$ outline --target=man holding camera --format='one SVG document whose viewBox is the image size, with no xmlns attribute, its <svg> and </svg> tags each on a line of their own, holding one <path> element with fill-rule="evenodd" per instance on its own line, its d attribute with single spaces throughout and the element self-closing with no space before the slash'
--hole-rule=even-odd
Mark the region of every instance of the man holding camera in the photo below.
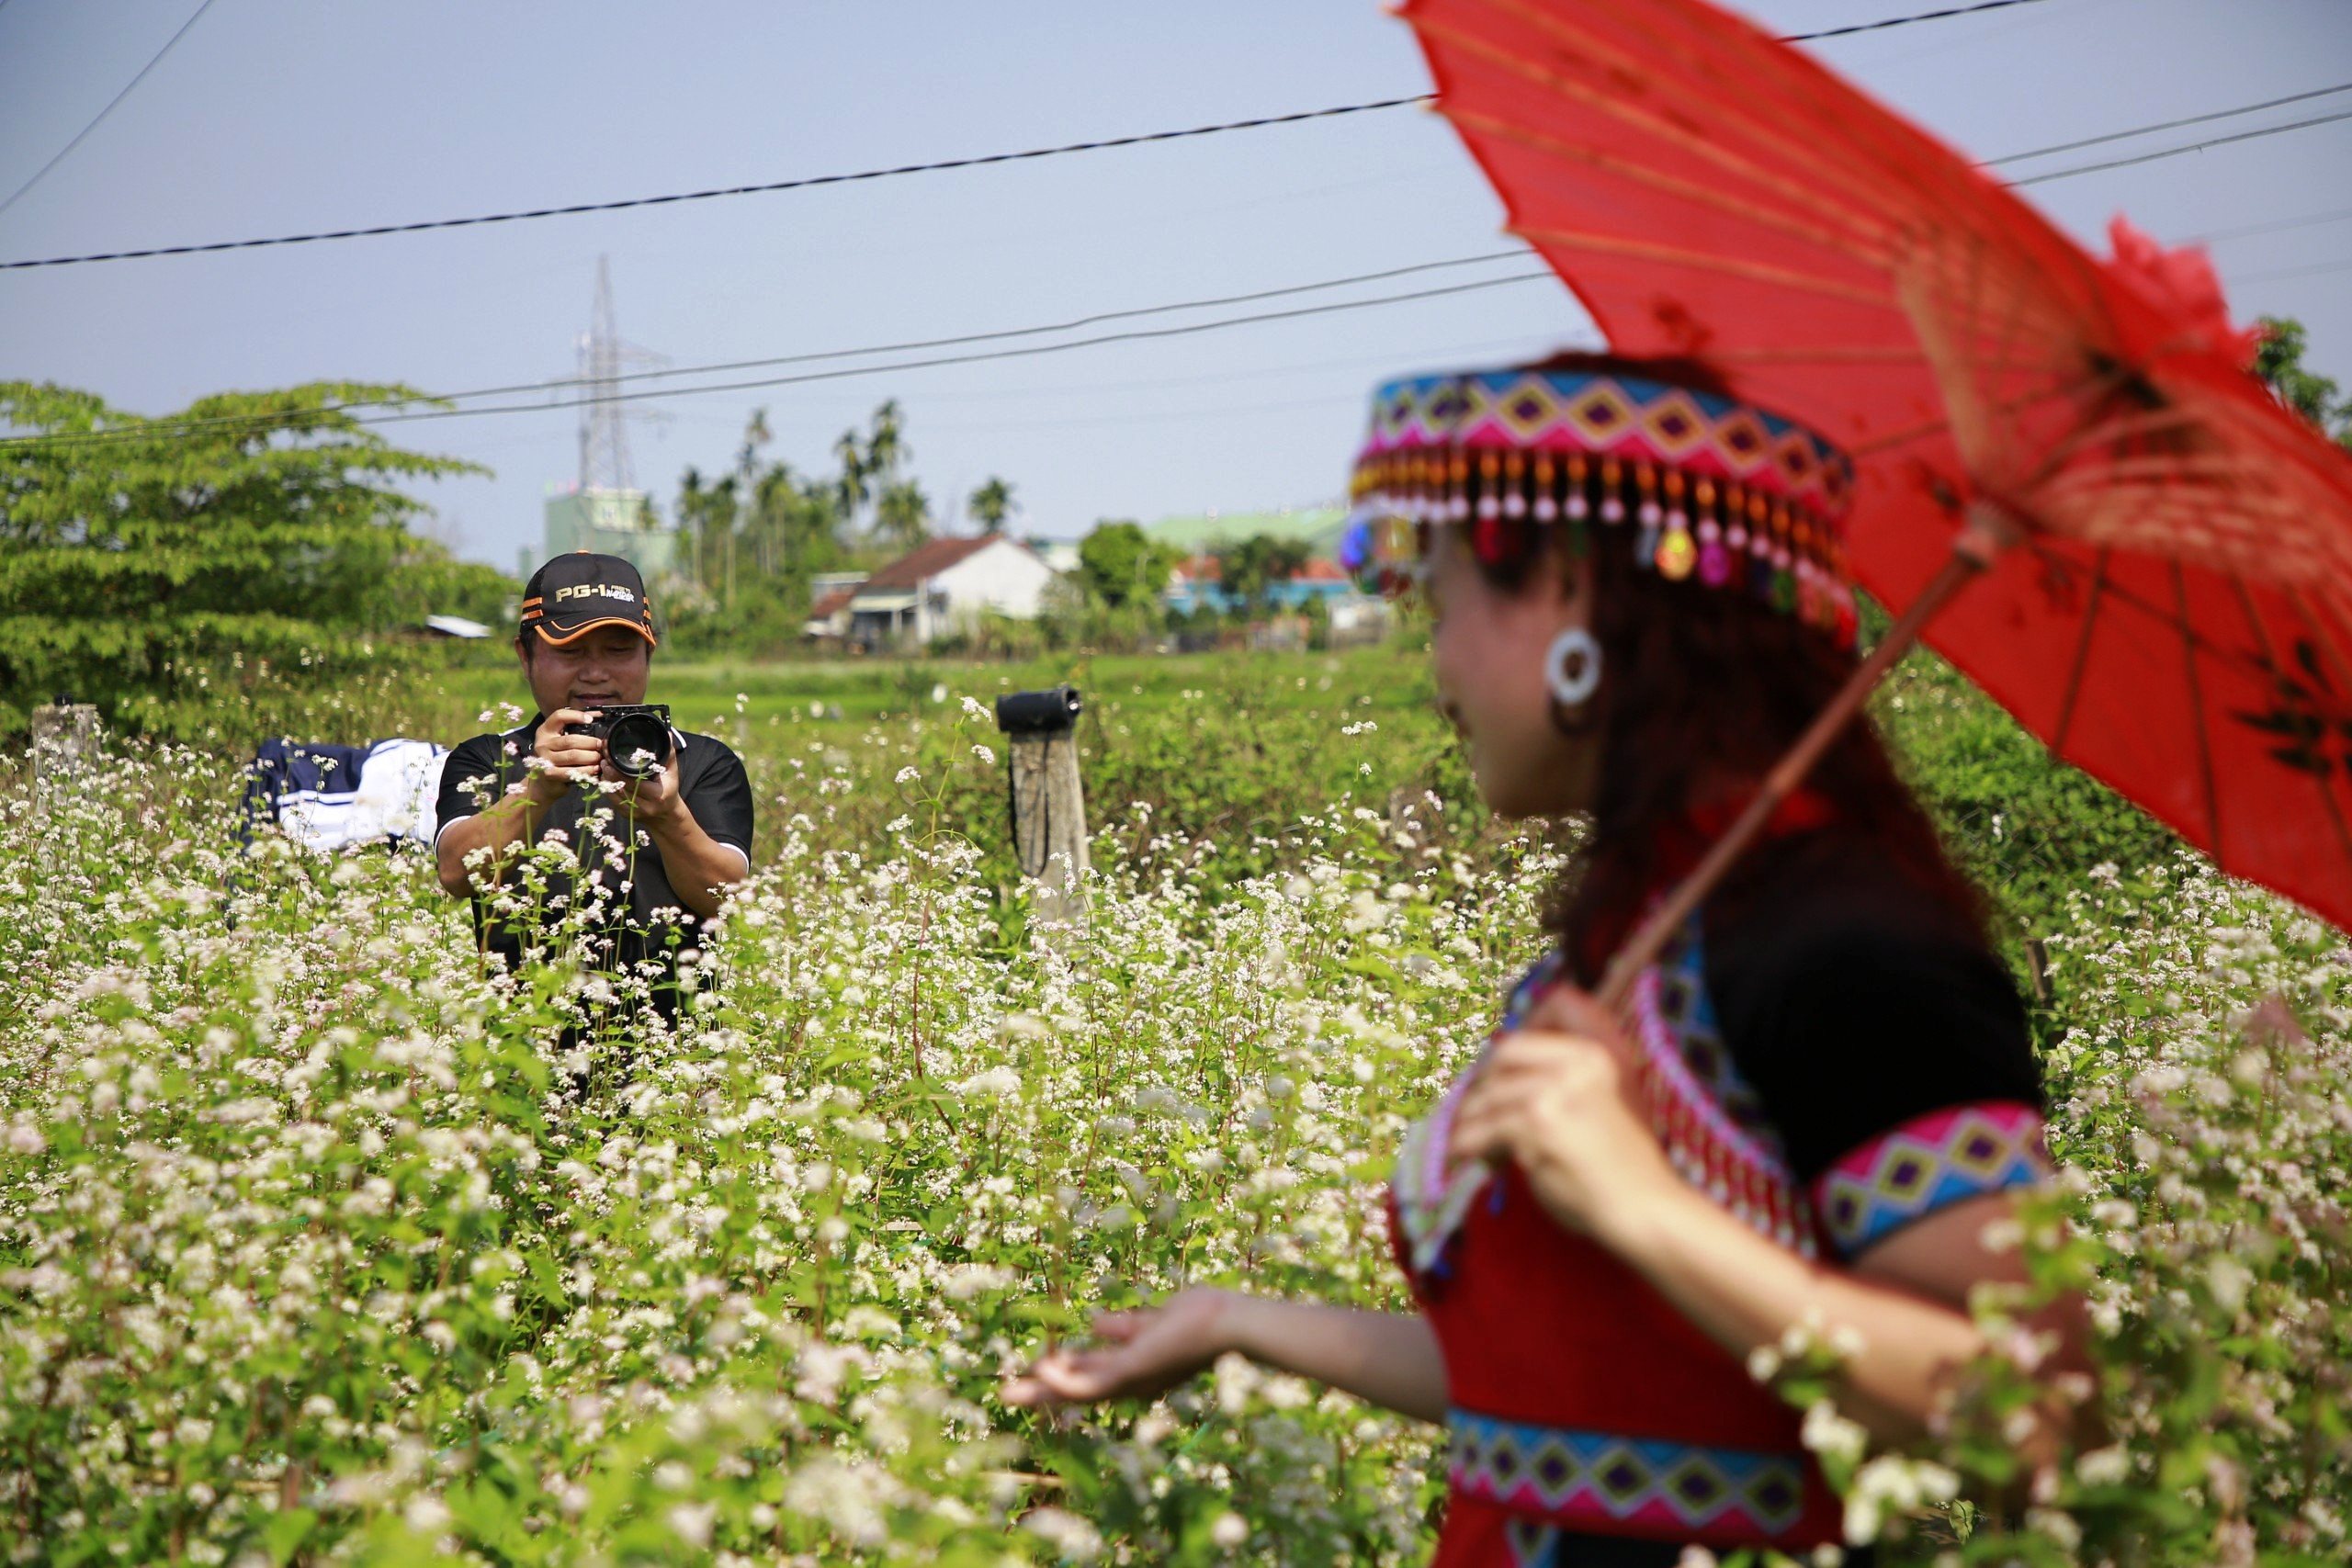
<svg viewBox="0 0 2352 1568">
<path fill-rule="evenodd" d="M 445 763 L 439 792 L 438 872 L 446 891 L 472 896 L 477 931 L 485 950 L 517 964 L 529 936 L 526 919 L 490 907 L 499 884 L 513 885 L 518 848 L 551 840 L 571 846 L 581 875 L 553 877 L 533 906 L 543 927 L 578 908 L 600 905 L 590 927 L 597 966 L 647 980 L 660 1012 L 676 1017 L 678 953 L 698 947 L 701 923 L 716 915 L 726 890 L 748 878 L 754 813 L 749 783 L 740 758 L 716 738 L 673 730 L 664 707 L 643 707 L 657 638 L 643 581 L 631 562 L 582 550 L 548 561 L 526 585 L 515 649 L 537 711 L 517 730 L 475 737 L 454 749 Z"/>
</svg>

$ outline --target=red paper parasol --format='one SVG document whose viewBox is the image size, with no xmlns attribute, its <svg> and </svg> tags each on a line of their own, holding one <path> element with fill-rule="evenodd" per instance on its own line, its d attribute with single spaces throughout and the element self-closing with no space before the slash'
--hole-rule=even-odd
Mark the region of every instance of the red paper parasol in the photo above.
<svg viewBox="0 0 2352 1568">
<path fill-rule="evenodd" d="M 2352 923 L 2352 461 L 2278 405 L 2248 371 L 2252 337 L 2233 331 L 2205 258 L 2159 249 L 2118 220 L 2113 261 L 2095 261 L 2003 186 L 1798 51 L 1699 0 L 1405 0 L 1449 117 L 1508 206 L 1510 230 L 1542 252 L 1620 353 L 1700 355 L 1724 369 L 1741 396 L 1801 419 L 1844 446 L 1859 464 L 1849 555 L 1859 581 L 1902 616 L 1821 739 L 1932 615 L 1930 641 L 2063 758 L 2124 792 L 2234 874 L 2270 885 L 2341 924 Z M 1773 783 L 1792 784 L 1810 757 L 1793 757 Z M 1628 951 L 1611 978 L 1627 976 L 1648 955 Z"/>
</svg>

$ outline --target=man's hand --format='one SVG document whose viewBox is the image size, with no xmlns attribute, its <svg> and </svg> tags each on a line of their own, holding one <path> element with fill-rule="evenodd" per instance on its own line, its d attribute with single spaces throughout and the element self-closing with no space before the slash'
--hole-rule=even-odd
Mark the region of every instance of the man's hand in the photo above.
<svg viewBox="0 0 2352 1568">
<path fill-rule="evenodd" d="M 606 760 L 604 739 L 592 735 L 568 733 L 571 727 L 590 722 L 590 714 L 575 708 L 561 708 L 548 716 L 536 732 L 533 756 L 548 766 L 530 772 L 525 786 L 535 807 L 543 809 L 558 802 L 575 781 L 596 779 Z"/>
<path fill-rule="evenodd" d="M 650 829 L 662 827 L 686 814 L 681 798 L 679 772 L 674 748 L 662 765 L 641 777 L 631 781 L 606 761 L 598 776 L 608 782 L 618 782 L 627 786 L 620 793 L 620 801 L 639 823 Z"/>
</svg>

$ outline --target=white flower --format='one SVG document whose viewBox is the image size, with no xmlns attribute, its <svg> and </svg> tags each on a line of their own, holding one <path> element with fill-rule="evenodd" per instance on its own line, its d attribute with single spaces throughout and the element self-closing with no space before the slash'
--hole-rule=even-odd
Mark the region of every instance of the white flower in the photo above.
<svg viewBox="0 0 2352 1568">
<path fill-rule="evenodd" d="M 2075 1471 L 2078 1479 L 2087 1486 L 2109 1486 L 2122 1483 L 2130 1475 L 2131 1464 L 2129 1453 L 2122 1445 L 2118 1444 L 2084 1452 L 2076 1461 Z"/>
<path fill-rule="evenodd" d="M 904 784 L 919 779 L 921 772 L 911 764 L 901 768 L 895 777 L 895 783 Z"/>
<path fill-rule="evenodd" d="M 2234 1256 L 2218 1252 L 2209 1258 L 2205 1270 L 2208 1287 L 2218 1305 L 2233 1316 L 2243 1310 L 2248 1292 L 2254 1281 L 2253 1272 Z"/>
<path fill-rule="evenodd" d="M 955 1085 L 955 1093 L 960 1098 L 974 1100 L 1009 1099 L 1018 1095 L 1022 1087 L 1022 1079 L 1016 1070 L 1008 1066 L 999 1066 L 967 1077 Z"/>
<path fill-rule="evenodd" d="M 1023 1527 L 1053 1546 L 1066 1562 L 1088 1562 L 1101 1553 L 1103 1542 L 1094 1525 L 1079 1516 L 1056 1506 L 1035 1509 L 1023 1518 Z"/>
<path fill-rule="evenodd" d="M 1838 1415 L 1828 1400 L 1817 1400 L 1806 1409 L 1802 1426 L 1802 1440 L 1806 1448 L 1826 1460 L 1849 1465 L 1860 1461 L 1866 1448 L 1867 1433 L 1860 1425 Z"/>
<path fill-rule="evenodd" d="M 440 1498 L 427 1495 L 421 1495 L 410 1500 L 403 1511 L 404 1521 L 413 1529 L 422 1532 L 436 1533 L 447 1529 L 452 1521 L 452 1513 Z"/>
<path fill-rule="evenodd" d="M 1908 1514 L 1932 1503 L 1950 1501 L 1958 1492 L 1959 1477 L 1941 1464 L 1883 1454 L 1867 1461 L 1857 1473 L 1846 1503 L 1844 1529 L 1849 1545 L 1866 1545 L 1879 1539 L 1887 1513 Z"/>
<path fill-rule="evenodd" d="M 708 1550 L 718 1512 L 717 1503 L 692 1504 L 680 1502 L 668 1511 L 666 1517 L 671 1529 L 683 1541 L 697 1550 Z"/>
</svg>

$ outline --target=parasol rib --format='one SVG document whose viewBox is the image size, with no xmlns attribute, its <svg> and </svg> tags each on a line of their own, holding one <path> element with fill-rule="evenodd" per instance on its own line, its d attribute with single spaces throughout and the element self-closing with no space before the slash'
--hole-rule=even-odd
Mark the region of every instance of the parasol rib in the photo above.
<svg viewBox="0 0 2352 1568">
<path fill-rule="evenodd" d="M 2275 678 L 2283 668 L 2278 662 L 2277 648 L 2267 626 L 2243 580 L 2232 575 L 2229 580 Z M 2335 796 L 2332 774 L 2322 773 L 2313 782 L 2340 851 L 2348 863 L 2352 863 L 2352 825 L 2348 825 Z M 2339 680 L 2345 673 L 2334 648 L 2327 646 L 2324 636 L 2310 619 L 2296 595 L 2290 590 L 2284 595 L 2324 649 L 2328 662 L 2337 665 Z"/>
<path fill-rule="evenodd" d="M 1732 194 L 1605 153 L 1590 146 L 1544 136 L 1495 118 L 1464 110 L 1448 110 L 1448 117 L 1459 127 L 1566 162 L 1578 164 L 1653 189 L 1840 253 L 1881 268 L 1892 266 L 1893 257 L 1883 247 L 1866 251 L 1867 242 L 1850 233 L 1841 233 L 1795 218 L 1777 209 L 1740 199 Z"/>
<path fill-rule="evenodd" d="M 1849 147 L 1833 126 L 1815 124 L 1813 139 L 1790 134 L 1786 120 L 1747 112 L 1745 71 L 1784 58 L 1776 52 L 1738 62 L 1729 75 L 1689 39 L 1669 41 L 1630 9 L 1619 17 L 1669 58 L 1680 56 L 1686 70 L 1668 74 L 1588 28 L 1571 28 L 1548 9 L 1519 0 L 1471 0 L 1549 37 L 1559 52 L 1588 66 L 1600 80 L 1592 85 L 1576 84 L 1577 100 L 1747 178 L 1757 179 L 1785 199 L 1826 212 L 1838 211 L 1824 197 L 1835 194 L 1847 212 L 1873 221 L 1883 238 L 1902 231 L 1903 226 L 1891 210 L 1873 200 L 1859 199 L 1846 165 L 1825 155 L 1826 149 Z M 1556 72 L 1536 70 L 1521 56 L 1485 45 L 1479 51 L 1494 62 L 1556 90 L 1572 80 Z M 1653 99 L 1668 99 L 1687 123 L 1632 107 L 1627 83 L 1638 84 Z M 1415 22 L 1423 30 L 1477 47 L 1485 41 L 1421 17 Z M 1751 144 L 1765 149 L 1778 161 L 1765 165 L 1731 149 Z M 1715 47 L 1736 33 L 1717 33 L 1701 41 Z M 1701 134 L 1691 127 L 1704 124 L 1713 134 Z"/>
<path fill-rule="evenodd" d="M 1858 363 L 1930 366 L 1931 360 L 1914 346 L 1890 345 L 1829 345 L 1808 347 L 1710 348 L 1706 356 L 1709 360 L 1728 364 L 1815 364 Z M 2004 369 L 2021 369 L 2029 367 L 2014 363 L 1994 367 Z"/>
<path fill-rule="evenodd" d="M 2177 558 L 2169 561 L 2177 627 L 2181 631 L 2185 674 L 2190 699 L 2190 707 L 2209 838 L 2207 848 L 2218 863 L 2228 863 L 2222 845 L 2222 825 L 2211 741 L 2197 665 L 2198 650 L 2189 615 L 2185 572 Z"/>
<path fill-rule="evenodd" d="M 1922 422 L 1868 438 L 1846 443 L 1844 448 L 1849 456 L 1857 458 L 1897 447 L 1917 439 L 1949 430 L 1953 423 L 1948 416 Z M 1991 412 L 2001 414 L 2016 414 L 2038 402 L 2071 396 L 2089 381 L 2074 386 L 2047 389 L 2018 396 L 1995 404 Z"/>
<path fill-rule="evenodd" d="M 2209 660 L 2241 672 L 2267 676 L 2274 668 L 2252 649 L 2226 647 L 2209 635 L 2190 627 L 2185 631 L 2177 625 L 2173 609 L 2140 594 L 2120 581 L 2110 577 L 2105 586 L 2104 596 L 2114 604 L 2139 612 L 2168 629 L 2188 637 L 2199 653 Z M 2072 566 L 2062 558 L 2041 549 L 2030 540 L 2026 547 L 2041 557 Z"/>
<path fill-rule="evenodd" d="M 1882 210 L 1829 204 L 1822 193 L 1834 183 L 1817 167 L 1818 184 L 1812 186 L 1738 153 L 1715 140 L 1703 137 L 1627 101 L 1622 87 L 1607 84 L 1589 85 L 1560 73 L 1541 69 L 1521 55 L 1505 51 L 1483 38 L 1448 23 L 1419 17 L 1414 24 L 1428 39 L 1440 39 L 1461 51 L 1556 95 L 1709 162 L 1738 179 L 1753 182 L 1799 208 L 1812 209 L 1827 220 L 1853 225 L 1869 220 L 1881 244 L 1896 230 Z M 1654 87 L 1669 85 L 1652 80 Z M 1774 139 L 1758 131 L 1762 141 Z"/>
<path fill-rule="evenodd" d="M 2081 689 L 2089 651 L 2107 588 L 2111 551 L 2104 547 L 2099 549 L 2088 600 L 2070 665 L 2066 685 L 2063 691 L 2059 715 L 2047 748 L 2052 756 L 2063 758 Z"/>
<path fill-rule="evenodd" d="M 2321 624 L 2321 619 L 2305 602 L 2298 590 L 2290 587 L 2283 590 L 2284 595 L 2293 606 L 2326 662 L 2333 668 L 2336 680 L 2347 693 L 2352 693 L 2352 666 L 2348 666 L 2333 633 Z"/>
<path fill-rule="evenodd" d="M 1816 275 L 1618 236 L 1543 228 L 1514 227 L 1506 231 L 1538 245 L 1548 244 L 1675 265 L 1815 293 L 1900 314 L 1900 307 L 1890 295 Z"/>
</svg>

